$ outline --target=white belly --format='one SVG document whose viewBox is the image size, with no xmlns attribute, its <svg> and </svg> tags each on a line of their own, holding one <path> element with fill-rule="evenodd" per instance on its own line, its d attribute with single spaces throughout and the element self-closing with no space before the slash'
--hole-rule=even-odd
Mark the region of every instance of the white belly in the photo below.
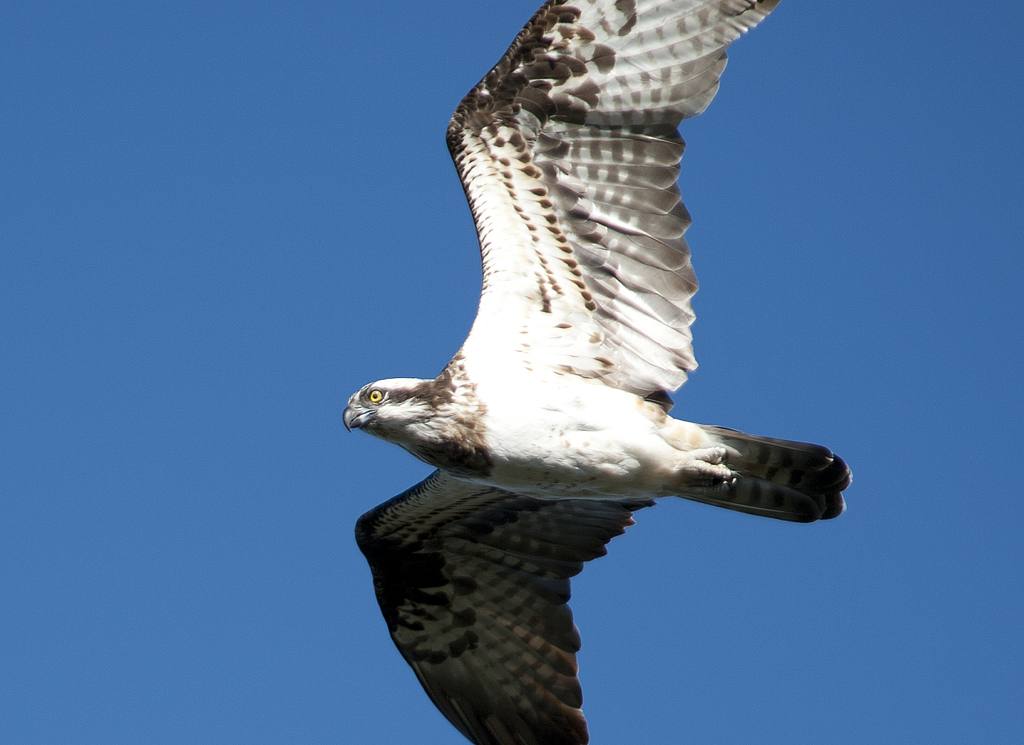
<svg viewBox="0 0 1024 745">
<path fill-rule="evenodd" d="M 659 407 L 635 395 L 571 376 L 556 376 L 545 381 L 506 381 L 501 390 L 478 391 L 488 403 L 486 415 L 486 438 L 493 468 L 485 483 L 537 497 L 647 497 L 666 496 L 677 492 L 678 474 L 692 459 L 688 452 L 712 444 L 698 426 L 671 418 Z"/>
</svg>

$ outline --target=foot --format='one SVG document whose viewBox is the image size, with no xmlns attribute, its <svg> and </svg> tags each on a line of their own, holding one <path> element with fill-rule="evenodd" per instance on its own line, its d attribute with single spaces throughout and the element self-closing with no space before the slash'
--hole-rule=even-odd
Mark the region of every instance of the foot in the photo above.
<svg viewBox="0 0 1024 745">
<path fill-rule="evenodd" d="M 733 483 L 737 475 L 725 464 L 727 457 L 727 448 L 720 446 L 692 450 L 688 454 L 692 459 L 679 470 L 686 487 L 714 487 Z"/>
</svg>

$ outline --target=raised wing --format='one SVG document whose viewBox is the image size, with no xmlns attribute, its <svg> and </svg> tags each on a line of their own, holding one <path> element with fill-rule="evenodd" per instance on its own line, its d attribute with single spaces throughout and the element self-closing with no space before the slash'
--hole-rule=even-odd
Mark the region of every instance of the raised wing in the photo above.
<svg viewBox="0 0 1024 745">
<path fill-rule="evenodd" d="M 357 523 L 356 538 L 371 567 L 377 597 L 394 642 L 439 710 L 468 738 L 478 745 L 579 745 L 588 741 L 575 655 L 581 646 L 569 607 L 570 579 L 581 571 L 585 562 L 606 554 L 605 544 L 632 524 L 631 512 L 653 503 L 641 501 L 539 500 L 465 482 L 437 471 L 420 484 L 363 515 Z"/>
<path fill-rule="evenodd" d="M 728 44 L 767 15 L 779 0 L 549 0 L 531 19 L 493 70 L 461 102 L 448 126 L 448 143 L 475 218 L 482 250 L 484 281 L 478 317 L 462 351 L 464 357 L 512 362 L 507 355 L 519 353 L 524 363 L 568 371 L 643 395 L 677 388 L 696 365 L 691 348 L 692 296 L 698 287 L 683 234 L 690 223 L 676 184 L 684 144 L 676 129 L 682 119 L 700 113 L 716 94 Z"/>
</svg>

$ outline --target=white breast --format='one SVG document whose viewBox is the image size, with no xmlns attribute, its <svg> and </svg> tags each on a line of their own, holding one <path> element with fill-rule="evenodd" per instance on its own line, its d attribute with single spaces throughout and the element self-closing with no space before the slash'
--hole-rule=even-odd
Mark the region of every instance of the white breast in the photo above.
<svg viewBox="0 0 1024 745">
<path fill-rule="evenodd" d="M 686 458 L 684 451 L 703 444 L 704 435 L 694 438 L 678 427 L 698 428 L 668 417 L 661 408 L 630 393 L 570 374 L 560 374 L 549 371 L 526 372 L 513 366 L 476 366 L 470 371 L 480 400 L 486 402 L 486 442 L 494 468 L 485 483 L 540 497 L 585 496 L 647 497 L 672 493 L 667 483 Z"/>
</svg>

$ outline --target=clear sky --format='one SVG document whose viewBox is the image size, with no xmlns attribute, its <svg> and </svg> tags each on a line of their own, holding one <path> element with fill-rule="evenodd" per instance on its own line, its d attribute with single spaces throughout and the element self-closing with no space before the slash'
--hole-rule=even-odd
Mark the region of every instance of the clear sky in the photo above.
<svg viewBox="0 0 1024 745">
<path fill-rule="evenodd" d="M 351 391 L 378 377 L 435 375 L 461 343 L 475 312 L 480 277 L 475 232 L 442 138 L 449 114 L 533 12 L 535 0 L 500 2 L 37 2 L 7 4 L 0 23 L 0 735 L 2 743 L 456 743 L 459 737 L 429 702 L 389 639 L 351 530 L 358 515 L 421 479 L 430 469 L 395 447 L 343 429 L 340 414 Z M 827 524 L 785 525 L 672 499 L 650 510 L 575 582 L 573 608 L 584 639 L 581 673 L 594 743 L 1017 743 L 1024 741 L 1023 492 L 1015 473 L 1024 439 L 1021 392 L 1024 179 L 1022 15 L 1005 5 L 929 2 L 784 0 L 771 18 L 733 46 L 720 94 L 705 114 L 684 124 L 683 197 L 696 222 L 688 235 L 702 289 L 695 298 L 698 371 L 676 396 L 678 417 L 827 445 L 846 458 L 855 473 L 847 514 Z"/>
</svg>

